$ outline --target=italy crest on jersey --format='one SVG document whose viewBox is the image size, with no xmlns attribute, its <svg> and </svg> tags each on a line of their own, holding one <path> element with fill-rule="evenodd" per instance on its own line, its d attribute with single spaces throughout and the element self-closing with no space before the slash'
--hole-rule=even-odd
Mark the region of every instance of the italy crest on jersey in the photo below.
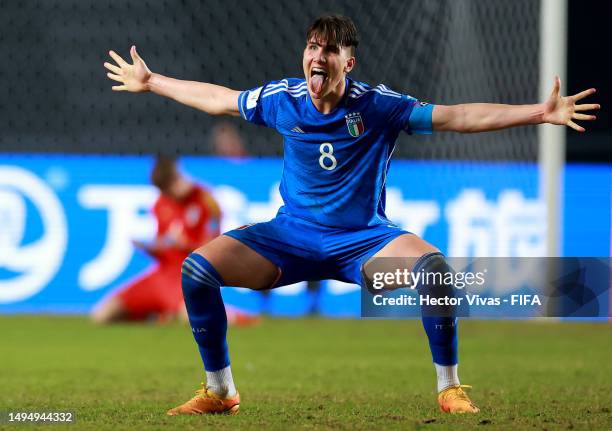
<svg viewBox="0 0 612 431">
<path fill-rule="evenodd" d="M 364 129 L 364 124 L 360 115 L 360 113 L 350 113 L 345 116 L 347 126 L 349 132 L 352 137 L 357 137 L 364 133 L 365 127 Z"/>
</svg>

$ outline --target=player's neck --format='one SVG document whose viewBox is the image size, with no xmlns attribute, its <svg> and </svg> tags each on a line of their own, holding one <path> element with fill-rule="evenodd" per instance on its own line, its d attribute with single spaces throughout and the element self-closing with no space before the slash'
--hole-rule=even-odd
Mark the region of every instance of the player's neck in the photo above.
<svg viewBox="0 0 612 431">
<path fill-rule="evenodd" d="M 177 201 L 181 201 L 185 199 L 191 192 L 193 187 L 192 183 L 183 178 L 179 178 L 173 186 L 173 188 L 170 195 L 173 199 Z"/>
<path fill-rule="evenodd" d="M 334 110 L 343 99 L 346 88 L 346 79 L 342 79 L 336 88 L 332 92 L 320 99 L 316 99 L 311 96 L 312 103 L 319 112 L 323 114 L 328 114 Z"/>
</svg>

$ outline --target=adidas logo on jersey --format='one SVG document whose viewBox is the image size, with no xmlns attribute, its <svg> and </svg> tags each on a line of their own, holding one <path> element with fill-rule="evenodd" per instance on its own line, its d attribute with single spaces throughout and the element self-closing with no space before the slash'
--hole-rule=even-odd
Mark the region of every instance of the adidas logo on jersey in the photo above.
<svg viewBox="0 0 612 431">
<path fill-rule="evenodd" d="M 305 133 L 301 128 L 297 126 L 290 130 L 293 132 L 300 133 Z"/>
</svg>

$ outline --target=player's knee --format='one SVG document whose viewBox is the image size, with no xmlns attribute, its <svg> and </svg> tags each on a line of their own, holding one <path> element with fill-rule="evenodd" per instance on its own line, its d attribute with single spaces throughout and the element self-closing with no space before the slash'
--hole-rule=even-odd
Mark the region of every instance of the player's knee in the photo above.
<svg viewBox="0 0 612 431">
<path fill-rule="evenodd" d="M 193 252 L 183 261 L 181 269 L 183 283 L 182 281 L 183 293 L 185 294 L 188 289 L 195 287 L 200 287 L 219 288 L 223 283 L 223 282 L 215 269 L 202 255 L 196 252 Z"/>
<path fill-rule="evenodd" d="M 413 272 L 424 271 L 428 271 L 432 273 L 444 273 L 452 271 L 452 269 L 448 263 L 445 257 L 441 252 L 437 251 L 427 252 L 425 253 L 417 259 L 414 265 Z"/>
<path fill-rule="evenodd" d="M 435 316 L 445 318 L 453 318 L 462 315 L 467 315 L 469 311 L 464 297 L 465 293 L 462 288 L 455 286 L 455 271 L 448 263 L 445 256 L 438 251 L 437 253 L 427 253 L 420 257 L 415 264 L 412 272 L 419 275 L 419 281 L 416 286 L 420 295 L 443 301 L 434 301 L 431 305 L 425 304 L 421 306 L 423 316 Z"/>
<path fill-rule="evenodd" d="M 412 272 L 419 275 L 419 280 L 415 288 L 422 294 L 429 294 L 437 297 L 452 294 L 455 286 L 449 282 L 449 274 L 455 273 L 447 261 L 444 255 L 439 252 L 433 252 L 422 255 L 415 263 Z"/>
<path fill-rule="evenodd" d="M 90 319 L 93 323 L 98 324 L 104 324 L 109 322 L 109 321 L 105 315 L 98 310 L 94 310 L 90 315 Z"/>
<path fill-rule="evenodd" d="M 95 308 L 91 313 L 90 316 L 91 321 L 97 324 L 106 324 L 111 323 L 117 320 L 121 317 L 123 310 L 120 304 L 116 298 L 112 298 Z"/>
</svg>

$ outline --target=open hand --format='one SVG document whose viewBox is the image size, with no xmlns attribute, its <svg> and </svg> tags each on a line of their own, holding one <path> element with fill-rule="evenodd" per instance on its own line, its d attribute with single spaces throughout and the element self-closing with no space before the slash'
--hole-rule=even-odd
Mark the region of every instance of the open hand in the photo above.
<svg viewBox="0 0 612 431">
<path fill-rule="evenodd" d="M 590 88 L 572 96 L 560 97 L 560 87 L 561 83 L 559 77 L 555 77 L 555 81 L 551 95 L 544 104 L 544 113 L 542 119 L 544 123 L 560 125 L 566 125 L 579 132 L 583 132 L 586 130 L 572 120 L 595 120 L 597 116 L 581 113 L 584 111 L 591 111 L 600 109 L 600 104 L 578 104 L 577 102 L 586 97 L 596 92 L 595 88 Z"/>
<path fill-rule="evenodd" d="M 103 66 L 111 72 L 107 73 L 108 78 L 121 83 L 122 85 L 113 86 L 111 90 L 118 91 L 141 92 L 149 91 L 148 82 L 152 73 L 137 52 L 135 45 L 130 48 L 130 54 L 134 64 L 129 64 L 120 56 L 112 50 L 108 52 L 117 65 L 105 62 Z"/>
</svg>

